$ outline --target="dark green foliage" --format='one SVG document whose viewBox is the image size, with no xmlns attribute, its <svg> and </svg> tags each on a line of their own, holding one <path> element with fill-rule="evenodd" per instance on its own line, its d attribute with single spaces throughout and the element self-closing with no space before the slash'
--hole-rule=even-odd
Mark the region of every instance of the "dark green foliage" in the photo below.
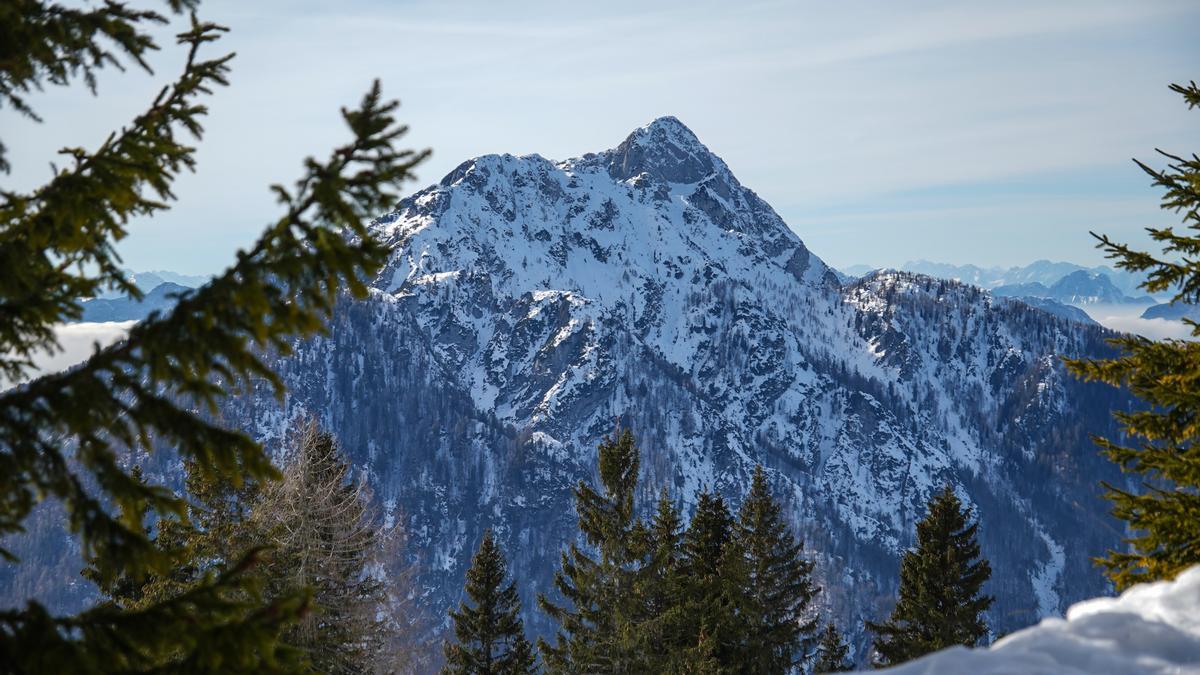
<svg viewBox="0 0 1200 675">
<path fill-rule="evenodd" d="M 901 561 L 899 599 L 888 621 L 882 623 L 866 622 L 867 628 L 877 634 L 875 650 L 878 654 L 878 665 L 895 665 L 955 645 L 974 646 L 987 635 L 988 628 L 981 614 L 992 604 L 994 598 L 980 594 L 981 587 L 990 578 L 991 568 L 987 560 L 981 560 L 976 535 L 978 524 L 969 521 L 968 515 L 951 487 L 947 487 L 930 501 L 927 515 L 917 526 L 917 543 L 915 548 L 905 553 Z"/>
<path fill-rule="evenodd" d="M 564 553 L 555 584 L 567 602 L 560 606 L 541 596 L 538 603 L 560 626 L 555 645 L 539 642 L 547 669 L 553 672 L 782 673 L 791 671 L 814 624 L 804 616 L 815 590 L 809 579 L 812 565 L 801 558 L 802 547 L 795 541 L 769 493 L 764 472 L 757 470 L 751 491 L 736 520 L 722 496 L 706 489 L 696 496 L 696 511 L 685 529 L 678 508 L 666 490 L 662 490 L 649 523 L 635 516 L 633 505 L 639 458 L 631 433 L 627 429 L 606 439 L 599 448 L 602 494 L 581 483 L 575 491 L 580 527 L 588 548 L 599 553 L 593 557 L 574 544 Z"/>
<path fill-rule="evenodd" d="M 358 109 L 342 112 L 353 138 L 324 161 L 309 159 L 294 190 L 274 187 L 284 213 L 236 263 L 203 287 L 187 294 L 170 314 L 153 316 L 132 329 L 127 340 L 102 350 L 71 371 L 44 376 L 0 395 L 0 536 L 19 531 L 36 504 L 47 497 L 59 501 L 96 582 L 104 588 L 166 574 L 178 565 L 178 549 L 156 546 L 147 535 L 146 521 L 188 522 L 189 505 L 170 490 L 138 480 L 119 460 L 124 452 L 171 446 L 198 475 L 239 485 L 277 475 L 258 444 L 195 413 L 212 410 L 221 397 L 264 378 L 281 395 L 283 387 L 262 356 L 268 349 L 287 353 L 295 337 L 318 332 L 339 292 L 366 293 L 362 279 L 380 266 L 385 250 L 367 236 L 363 223 L 396 201 L 398 188 L 423 155 L 395 148 L 405 128 L 394 124 L 395 103 L 384 103 L 376 84 Z M 225 82 L 231 54 L 203 60 L 201 50 L 225 29 L 193 19 L 178 41 L 188 52 L 183 72 L 138 116 L 94 150 L 67 148 L 68 164 L 32 193 L 0 191 L 0 377 L 16 382 L 31 372 L 33 353 L 57 348 L 53 325 L 79 317 L 83 300 L 108 287 L 141 296 L 121 271 L 115 248 L 131 219 L 149 216 L 168 207 L 175 177 L 196 165 L 190 140 L 199 138 L 205 108 L 198 99 Z M 132 612 L 113 602 L 73 617 L 51 617 L 37 604 L 0 613 L 0 659 L 9 669 L 48 672 L 171 668 L 228 672 L 282 668 L 274 636 L 303 606 L 298 597 L 265 602 L 250 569 L 260 557 L 253 551 L 220 569 L 208 569 L 185 591 Z M 97 69 L 126 58 L 145 67 L 148 51 L 157 48 L 143 28 L 165 18 L 113 2 L 78 10 L 35 0 L 0 3 L 0 102 L 36 118 L 25 95 L 47 84 L 65 85 L 78 76 L 91 85 Z M 197 3 L 175 0 L 167 3 L 176 12 Z"/>
<path fill-rule="evenodd" d="M 580 530 L 587 545 L 599 553 L 592 557 L 573 542 L 562 556 L 562 567 L 555 575 L 555 587 L 570 605 L 557 605 L 545 596 L 539 596 L 539 606 L 559 624 L 560 629 L 553 645 L 539 639 L 539 646 L 546 668 L 552 672 L 612 671 L 625 672 L 632 668 L 637 655 L 628 649 L 629 634 L 627 630 L 637 613 L 638 599 L 630 592 L 635 588 L 645 535 L 643 526 L 634 517 L 634 496 L 640 460 L 632 433 L 627 429 L 606 438 L 599 446 L 599 473 L 602 491 L 598 492 L 582 481 L 574 488 Z"/>
<path fill-rule="evenodd" d="M 1119 590 L 1140 582 L 1172 578 L 1181 571 L 1200 562 L 1200 428 L 1196 427 L 1200 414 L 1200 343 L 1186 340 L 1152 341 L 1130 334 L 1110 341 L 1125 352 L 1119 358 L 1098 360 L 1067 360 L 1067 365 L 1077 376 L 1127 388 L 1147 405 L 1141 410 L 1113 412 L 1125 435 L 1119 442 L 1098 437 L 1094 438 L 1104 453 L 1125 471 L 1141 475 L 1143 489 L 1133 493 L 1106 483 L 1107 497 L 1114 503 L 1113 515 L 1127 522 L 1131 533 L 1126 551 L 1111 550 L 1100 562 Z M 1098 234 L 1099 244 L 1119 268 L 1146 274 L 1147 280 L 1141 287 L 1150 293 L 1173 292 L 1172 303 L 1200 304 L 1200 156 L 1178 156 L 1159 151 L 1168 162 L 1164 171 L 1136 162 L 1165 192 L 1160 206 L 1180 214 L 1187 231 L 1177 232 L 1174 227 L 1148 228 L 1149 235 L 1164 249 L 1160 255 L 1137 251 Z M 1193 82 L 1186 86 L 1171 85 L 1172 90 L 1182 95 L 1189 108 L 1200 107 L 1200 88 Z M 1193 336 L 1200 336 L 1200 325 L 1190 321 Z"/>
<path fill-rule="evenodd" d="M 750 671 L 763 673 L 784 672 L 799 660 L 803 639 L 816 629 L 816 617 L 806 617 L 816 590 L 810 580 L 813 565 L 802 557 L 803 545 L 796 541 L 781 513 L 781 508 L 771 496 L 764 470 L 758 465 L 753 476 L 751 488 L 740 508 L 736 534 L 740 546 L 747 558 L 747 593 L 744 599 L 747 603 L 744 621 L 749 631 L 746 666 Z"/>
<path fill-rule="evenodd" d="M 690 667 L 709 672 L 716 665 L 724 672 L 735 664 L 749 665 L 748 645 L 750 628 L 743 613 L 747 601 L 749 577 L 743 550 L 734 536 L 734 520 L 723 498 L 704 489 L 698 496 L 696 510 L 681 542 L 682 595 L 680 599 L 688 622 L 686 634 L 691 643 L 688 651 Z"/>
<path fill-rule="evenodd" d="M 722 496 L 703 489 L 698 496 L 696 509 L 681 543 L 684 571 L 687 576 L 702 577 L 718 574 L 724 554 L 733 537 L 733 518 Z"/>
<path fill-rule="evenodd" d="M 679 655 L 689 646 L 686 611 L 679 599 L 683 591 L 684 581 L 681 570 L 682 555 L 681 550 L 682 521 L 679 509 L 664 488 L 660 493 L 652 520 L 646 530 L 645 557 L 639 576 L 635 593 L 641 603 L 642 619 L 636 628 L 629 631 L 633 639 L 631 651 L 645 656 L 644 665 L 649 672 L 669 672 L 681 668 Z"/>
<path fill-rule="evenodd" d="M 195 462 L 186 462 L 185 467 L 187 502 L 186 518 L 164 518 L 158 522 L 154 543 L 156 548 L 176 561 L 166 572 L 148 574 L 140 583 L 139 598 L 127 606 L 134 608 L 146 607 L 176 597 L 203 580 L 207 573 L 231 568 L 247 555 L 268 544 L 262 531 L 254 528 L 249 518 L 249 512 L 258 496 L 258 484 L 247 480 L 236 486 L 229 480 L 202 470 Z M 258 585 L 262 583 L 263 565 L 257 565 L 251 573 Z M 111 600 L 119 601 L 112 593 L 106 593 Z"/>
<path fill-rule="evenodd" d="M 384 562 L 383 542 L 390 533 L 379 529 L 371 517 L 361 483 L 352 481 L 334 438 L 306 420 L 293 435 L 293 445 L 282 468 L 283 479 L 262 488 L 247 482 L 236 488 L 228 480 L 215 480 L 192 464 L 187 464 L 188 519 L 160 521 L 154 542 L 162 550 L 175 553 L 176 565 L 165 573 L 151 575 L 135 584 L 123 583 L 103 588 L 110 602 L 126 608 L 149 607 L 185 593 L 208 574 L 229 569 L 251 552 L 263 560 L 246 574 L 266 598 L 274 600 L 306 596 L 309 610 L 282 631 L 281 640 L 309 670 L 326 673 L 359 673 L 390 667 L 388 650 L 397 647 L 397 617 L 391 617 L 386 585 L 369 574 L 368 565 Z"/>
<path fill-rule="evenodd" d="M 447 664 L 445 672 L 466 675 L 510 675 L 536 672 L 535 661 L 530 644 L 524 636 L 523 624 L 520 618 L 520 601 L 513 581 L 504 586 L 507 576 L 507 564 L 490 530 L 488 529 L 467 573 L 465 590 L 474 608 L 463 602 L 457 611 L 449 612 L 454 622 L 455 643 L 447 642 L 444 647 Z"/>
<path fill-rule="evenodd" d="M 223 591 L 223 597 L 232 607 L 241 602 L 244 612 L 252 611 L 253 605 L 279 601 L 303 601 L 307 610 L 306 588 L 289 594 L 272 593 L 265 572 L 272 555 L 262 548 L 268 543 L 266 533 L 249 517 L 250 510 L 258 497 L 257 484 L 246 481 L 236 488 L 230 481 L 201 470 L 193 461 L 185 464 L 187 500 L 186 518 L 163 518 L 158 521 L 153 543 L 160 552 L 175 561 L 169 569 L 139 578 L 123 575 L 106 584 L 100 583 L 94 567 L 85 568 L 84 575 L 97 583 L 106 598 L 106 605 L 127 610 L 153 609 L 161 604 L 169 604 L 219 574 L 227 574 L 250 560 L 256 561 L 239 572 L 239 584 Z M 299 666 L 302 655 L 281 645 L 288 658 L 289 670 Z M 163 654 L 170 663 L 184 657 L 185 651 L 177 648 L 172 655 Z M 134 476 L 141 477 L 135 466 Z"/>
<path fill-rule="evenodd" d="M 102 579 L 98 570 L 94 567 L 88 566 L 81 571 L 82 576 L 96 585 L 107 600 L 117 607 L 128 608 L 137 606 L 142 600 L 145 595 L 145 589 L 148 579 L 144 578 L 138 578 L 122 573 L 107 579 Z M 140 466 L 135 465 L 131 471 L 131 476 L 140 483 L 145 483 L 142 470 Z M 140 518 L 143 523 L 147 515 L 145 510 L 141 514 L 131 517 Z M 151 532 L 148 524 L 145 528 L 148 537 Z M 118 517 L 126 517 L 121 513 Z"/>
<path fill-rule="evenodd" d="M 832 623 L 828 623 L 823 631 L 821 631 L 817 648 L 817 657 L 813 669 L 814 674 L 852 671 L 854 667 L 853 663 L 849 661 L 849 647 L 845 643 L 841 634 Z"/>
<path fill-rule="evenodd" d="M 45 83 L 62 86 L 82 75 L 88 88 L 95 92 L 95 72 L 107 65 L 122 69 L 120 54 L 132 60 L 149 73 L 151 69 L 145 58 L 147 52 L 158 48 L 153 40 L 139 29 L 143 24 L 166 24 L 167 18 L 154 11 L 132 9 L 120 3 L 108 2 L 95 9 L 81 9 L 27 0 L 13 0 L 0 6 L 0 106 L 6 105 L 31 118 L 41 121 L 23 97 L 30 92 L 42 89 Z M 196 0 L 172 0 L 167 3 L 174 12 L 196 7 Z M 0 170 L 7 172 L 10 168 L 4 156 L 4 146 L 0 143 Z"/>
</svg>

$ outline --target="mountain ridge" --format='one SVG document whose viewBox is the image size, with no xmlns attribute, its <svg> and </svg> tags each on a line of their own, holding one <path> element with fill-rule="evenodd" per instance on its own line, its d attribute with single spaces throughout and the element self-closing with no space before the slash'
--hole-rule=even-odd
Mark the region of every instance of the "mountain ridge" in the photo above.
<svg viewBox="0 0 1200 675">
<path fill-rule="evenodd" d="M 1134 273 L 1102 265 L 1090 267 L 1069 262 L 1040 259 L 1026 265 L 1006 267 L 984 267 L 972 264 L 939 263 L 921 259 L 906 261 L 899 270 L 925 274 L 933 277 L 958 280 L 991 290 L 1006 286 L 1013 287 L 1012 293 L 1017 293 L 1016 287 L 1025 284 L 1040 284 L 1042 288 L 1029 286 L 1042 293 L 1069 275 L 1082 271 L 1089 273 L 1092 277 L 1103 276 L 1123 294 L 1140 300 L 1146 294 L 1139 286 L 1145 279 Z M 842 268 L 840 272 L 851 278 L 860 277 L 876 269 L 862 264 Z M 1035 297 L 1049 297 L 1044 294 Z"/>
</svg>

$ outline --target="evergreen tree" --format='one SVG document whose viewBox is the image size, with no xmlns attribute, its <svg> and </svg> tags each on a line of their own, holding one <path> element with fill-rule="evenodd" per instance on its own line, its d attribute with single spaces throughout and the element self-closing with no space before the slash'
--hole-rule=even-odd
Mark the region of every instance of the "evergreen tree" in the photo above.
<svg viewBox="0 0 1200 675">
<path fill-rule="evenodd" d="M 102 588 L 121 578 L 140 580 L 170 570 L 179 560 L 148 537 L 145 522 L 187 518 L 187 502 L 171 490 L 142 483 L 120 464 L 122 453 L 168 445 L 199 472 L 233 481 L 270 479 L 276 473 L 258 443 L 203 416 L 228 392 L 264 380 L 282 396 L 282 384 L 262 358 L 267 350 L 287 351 L 295 337 L 318 332 L 339 291 L 365 295 L 364 277 L 379 269 L 386 250 L 369 236 L 363 224 L 396 202 L 398 189 L 423 155 L 395 148 L 405 129 L 393 123 L 394 103 L 383 102 L 376 84 L 358 109 L 342 113 L 354 138 L 324 161 L 309 159 L 295 189 L 273 188 L 284 212 L 234 264 L 203 287 L 186 293 L 170 312 L 155 315 L 133 327 L 126 340 L 100 350 L 77 368 L 42 376 L 0 394 L 0 536 L 16 532 L 41 499 L 56 499 L 65 510 L 67 527 Z M 186 53 L 182 73 L 156 96 L 145 111 L 93 150 L 72 147 L 46 184 L 30 192 L 0 190 L 0 377 L 18 383 L 33 372 L 32 354 L 57 348 L 54 325 L 80 318 L 83 300 L 111 288 L 140 298 L 142 294 L 121 269 L 115 249 L 131 219 L 148 217 L 168 207 L 176 175 L 195 166 L 195 149 L 187 141 L 201 137 L 202 97 L 225 83 L 231 55 L 202 59 L 202 50 L 225 30 L 194 18 L 178 38 Z M 85 672 L 108 671 L 269 672 L 290 666 L 275 640 L 281 627 L 302 612 L 302 597 L 265 601 L 250 571 L 260 559 L 254 551 L 229 566 L 209 572 L 185 591 L 133 611 L 111 602 L 72 616 L 54 617 L 38 603 L 0 612 L 0 660 L 7 669 L 29 672 Z M 156 46 L 147 26 L 166 22 L 164 15 L 114 2 L 76 7 L 39 0 L 0 3 L 0 103 L 37 120 L 28 95 L 47 84 L 66 85 L 81 77 L 93 89 L 97 70 L 127 61 L 150 70 L 146 59 Z M 198 0 L 166 0 L 172 13 L 196 8 Z M 0 143 L 0 171 L 10 168 Z M 0 550 L 6 564 L 19 564 L 9 552 Z"/>
<path fill-rule="evenodd" d="M 638 600 L 634 595 L 646 538 L 644 526 L 634 517 L 634 498 L 640 459 L 631 430 L 625 429 L 605 438 L 599 446 L 598 470 L 601 486 L 599 493 L 581 480 L 574 491 L 580 531 L 586 543 L 597 555 L 592 557 L 573 542 L 561 556 L 561 569 L 555 573 L 555 587 L 568 603 L 561 606 L 543 595 L 538 596 L 539 606 L 560 626 L 553 645 L 538 639 L 545 667 L 551 672 L 633 672 L 641 656 L 628 648 L 632 637 L 629 629 L 638 613 Z"/>
<path fill-rule="evenodd" d="M 535 673 L 535 662 L 530 643 L 526 640 L 520 614 L 520 601 L 513 581 L 504 586 L 507 575 L 507 564 L 490 530 L 488 529 L 467 573 L 465 589 L 474 607 L 462 602 L 458 611 L 451 611 L 456 642 L 446 642 L 444 648 L 447 664 L 444 672 L 465 675 L 507 675 Z"/>
<path fill-rule="evenodd" d="M 662 489 L 656 505 L 655 513 L 646 531 L 645 558 L 636 592 L 638 600 L 642 603 L 640 621 L 630 630 L 633 640 L 631 650 L 645 657 L 645 670 L 652 672 L 677 672 L 683 668 L 682 653 L 693 643 L 688 639 L 686 608 L 680 601 L 684 582 L 680 571 L 682 522 L 680 511 L 666 490 Z"/>
<path fill-rule="evenodd" d="M 1119 358 L 1095 360 L 1067 360 L 1068 367 L 1082 378 L 1126 387 L 1146 404 L 1139 410 L 1113 412 L 1125 432 L 1120 440 L 1095 439 L 1105 454 L 1125 471 L 1140 475 L 1143 489 L 1133 492 L 1106 483 L 1107 497 L 1114 503 L 1113 515 L 1127 522 L 1130 533 L 1126 550 L 1111 550 L 1100 562 L 1119 590 L 1140 582 L 1174 578 L 1177 573 L 1200 562 L 1200 442 L 1196 421 L 1200 415 L 1200 342 L 1184 340 L 1151 341 L 1138 336 L 1128 335 L 1109 341 L 1124 350 Z M 1136 162 L 1165 192 L 1161 204 L 1164 209 L 1182 214 L 1184 232 L 1171 227 L 1149 229 L 1150 237 L 1162 245 L 1162 255 L 1138 251 L 1098 234 L 1099 244 L 1119 268 L 1147 275 L 1141 287 L 1149 293 L 1172 292 L 1174 304 L 1200 305 L 1200 164 L 1198 156 L 1178 156 L 1159 151 L 1168 161 L 1163 171 Z M 1193 82 L 1186 86 L 1171 85 L 1172 90 L 1182 95 L 1189 109 L 1200 106 L 1200 88 Z M 1200 324 L 1190 321 L 1193 337 L 1200 337 Z"/>
<path fill-rule="evenodd" d="M 748 573 L 744 553 L 734 535 L 734 520 L 723 498 L 705 489 L 698 495 L 696 510 L 682 538 L 681 574 L 684 581 L 681 599 L 683 610 L 689 622 L 687 634 L 695 648 L 690 652 L 694 657 L 725 670 L 749 661 L 748 647 L 749 629 L 744 620 L 745 591 L 748 586 Z"/>
<path fill-rule="evenodd" d="M 854 670 L 854 665 L 849 660 L 849 647 L 845 643 L 841 634 L 832 623 L 828 623 L 820 635 L 817 651 L 817 659 L 812 670 L 815 674 L 839 672 L 846 672 Z"/>
<path fill-rule="evenodd" d="M 781 507 L 772 499 L 764 470 L 759 465 L 754 472 L 751 487 L 740 509 L 736 537 L 747 558 L 747 578 L 744 599 L 747 604 L 744 621 L 749 633 L 745 670 L 758 673 L 780 673 L 788 671 L 799 659 L 802 643 L 816 629 L 816 617 L 805 618 L 816 590 L 810 579 L 813 565 L 802 557 L 803 545 L 796 541 L 781 513 Z"/>
<path fill-rule="evenodd" d="M 140 599 L 129 606 L 136 608 L 145 607 L 180 595 L 203 580 L 208 574 L 233 568 L 244 557 L 268 544 L 262 531 L 254 529 L 249 519 L 249 510 L 258 497 L 258 484 L 247 480 L 237 487 L 226 478 L 204 471 L 195 461 L 185 462 L 186 518 L 164 518 L 157 523 L 154 546 L 175 560 L 175 564 L 163 573 L 150 574 L 142 581 Z M 259 582 L 263 580 L 264 567 L 260 564 L 246 574 Z"/>
<path fill-rule="evenodd" d="M 644 568 L 643 596 L 647 604 L 646 614 L 657 617 L 668 611 L 673 603 L 678 581 L 678 573 L 681 560 L 681 548 L 682 518 L 679 510 L 665 488 L 660 491 L 654 516 L 648 528 L 647 563 Z"/>
<path fill-rule="evenodd" d="M 165 574 L 149 576 L 129 592 L 125 584 L 104 592 L 125 608 L 144 607 L 182 594 L 212 572 L 227 570 L 251 551 L 260 550 L 264 562 L 247 573 L 261 585 L 266 598 L 288 597 L 301 592 L 312 594 L 311 610 L 285 630 L 281 640 L 319 672 L 360 672 L 391 667 L 384 647 L 396 647 L 393 620 L 389 617 L 384 585 L 368 575 L 367 565 L 381 562 L 382 533 L 378 532 L 370 517 L 362 484 L 347 481 L 347 468 L 332 437 L 310 421 L 300 426 L 296 447 L 285 464 L 283 480 L 263 491 L 249 481 L 238 488 L 201 471 L 192 462 L 185 465 L 189 518 L 160 521 L 154 544 L 166 552 L 174 551 L 179 562 Z"/>
<path fill-rule="evenodd" d="M 88 565 L 81 572 L 82 576 L 96 585 L 101 594 L 110 605 L 120 608 L 136 607 L 144 598 L 147 578 L 135 578 L 122 571 L 105 579 L 96 566 Z M 150 527 L 145 523 L 148 512 L 148 508 L 143 508 L 140 514 L 130 516 L 118 511 L 117 518 L 139 519 L 148 537 L 150 533 Z M 133 479 L 143 485 L 146 483 L 140 465 L 134 465 L 129 473 Z"/>
<path fill-rule="evenodd" d="M 108 605 L 128 610 L 136 610 L 155 606 L 183 596 L 215 574 L 228 574 L 252 555 L 256 558 L 262 554 L 261 547 L 266 543 L 264 533 L 254 529 L 248 517 L 249 508 L 258 495 L 256 485 L 248 481 L 236 488 L 227 480 L 200 469 L 194 461 L 185 462 L 186 518 L 162 518 L 156 524 L 153 542 L 158 551 L 174 560 L 174 565 L 167 570 L 136 578 L 123 574 L 106 583 L 92 565 L 84 569 L 84 576 L 97 583 Z M 243 581 L 251 585 L 257 595 L 251 595 L 242 588 L 230 588 L 224 596 L 227 601 L 248 603 L 261 593 L 264 600 L 271 601 L 276 597 L 265 591 L 264 565 L 259 564 L 240 572 Z M 281 648 L 279 652 L 289 654 L 293 668 L 299 665 L 301 655 L 294 650 Z M 181 660 L 186 655 L 177 648 L 172 655 L 164 646 L 165 661 Z M 136 466 L 132 474 L 140 480 L 142 472 Z"/>
<path fill-rule="evenodd" d="M 980 550 L 976 538 L 978 523 L 969 522 L 968 515 L 951 487 L 947 487 L 931 500 L 925 518 L 917 524 L 917 545 L 903 555 L 900 572 L 899 599 L 889 619 L 882 623 L 866 622 L 867 628 L 879 635 L 874 645 L 879 657 L 877 665 L 895 665 L 954 645 L 975 646 L 987 633 L 987 626 L 981 614 L 993 603 L 993 597 L 980 595 L 980 588 L 991 576 L 990 563 L 980 558 Z"/>
<path fill-rule="evenodd" d="M 373 576 L 369 567 L 379 561 L 380 535 L 368 509 L 368 497 L 361 482 L 352 480 L 334 437 L 309 420 L 302 423 L 296 435 L 294 449 L 283 465 L 283 480 L 270 486 L 251 514 L 255 529 L 264 533 L 272 548 L 266 572 L 270 591 L 279 597 L 303 589 L 311 589 L 313 609 L 283 633 L 284 642 L 301 650 L 314 671 L 324 673 L 362 673 L 376 666 L 375 655 L 387 641 L 389 627 L 385 617 L 388 610 L 384 584 Z"/>
</svg>

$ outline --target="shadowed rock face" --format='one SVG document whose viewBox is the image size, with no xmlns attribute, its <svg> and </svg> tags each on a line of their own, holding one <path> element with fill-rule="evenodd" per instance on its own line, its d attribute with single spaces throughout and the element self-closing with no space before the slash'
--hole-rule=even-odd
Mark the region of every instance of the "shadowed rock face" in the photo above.
<svg viewBox="0 0 1200 675">
<path fill-rule="evenodd" d="M 225 417 L 274 443 L 292 416 L 305 409 L 319 415 L 370 479 L 386 513 L 404 520 L 427 587 L 426 604 L 439 616 L 458 600 L 463 573 L 484 529 L 493 528 L 511 559 L 532 628 L 549 628 L 534 608 L 536 592 L 548 592 L 560 548 L 575 534 L 571 486 L 594 475 L 595 445 L 617 420 L 634 428 L 641 445 L 645 504 L 665 485 L 689 505 L 695 490 L 707 485 L 738 503 L 755 464 L 763 464 L 787 512 L 817 560 L 827 614 L 854 634 L 864 618 L 883 615 L 896 584 L 898 561 L 931 492 L 950 482 L 981 517 L 983 547 L 994 567 L 992 623 L 1000 633 L 1104 589 L 1088 558 L 1115 542 L 1097 480 L 1122 480 L 1094 451 L 1086 434 L 1112 432 L 1108 410 L 1128 403 L 1112 390 L 1079 384 L 1063 372 L 1058 356 L 1105 353 L 1108 333 L 954 282 L 898 272 L 878 273 L 844 286 L 764 201 L 748 189 L 677 120 L 666 117 L 636 131 L 615 149 L 555 163 L 540 157 L 486 156 L 463 163 L 438 184 L 413 195 L 371 226 L 392 253 L 366 301 L 340 303 L 326 336 L 300 344 L 293 355 L 274 361 L 291 389 L 282 414 L 266 393 L 230 404 Z"/>
<path fill-rule="evenodd" d="M 670 183 L 696 183 L 715 172 L 714 158 L 687 127 L 674 117 L 662 117 L 647 126 L 635 131 L 615 149 L 607 152 L 608 172 L 613 179 L 620 181 L 628 180 L 644 173 L 658 180 Z"/>
</svg>

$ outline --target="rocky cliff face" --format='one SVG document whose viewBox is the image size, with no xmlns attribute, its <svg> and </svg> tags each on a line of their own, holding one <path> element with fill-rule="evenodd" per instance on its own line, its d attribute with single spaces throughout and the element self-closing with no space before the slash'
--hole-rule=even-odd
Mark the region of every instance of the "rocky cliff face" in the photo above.
<svg viewBox="0 0 1200 675">
<path fill-rule="evenodd" d="M 930 492 L 949 482 L 978 511 L 985 554 L 993 561 L 993 627 L 1005 632 L 1104 589 L 1089 561 L 1118 537 L 1098 495 L 1099 479 L 1119 480 L 1088 442 L 1088 432 L 1111 433 L 1110 409 L 1127 404 L 1115 391 L 1080 384 L 1063 372 L 1059 355 L 1103 354 L 1109 333 L 959 284 L 901 272 L 878 273 L 844 286 L 775 213 L 675 118 L 662 118 L 634 132 L 615 149 L 555 163 L 537 156 L 485 156 L 467 162 L 372 224 L 393 252 L 367 300 L 339 305 L 327 336 L 304 343 L 278 365 L 291 389 L 283 411 L 265 394 L 231 403 L 227 416 L 269 440 L 279 438 L 291 416 L 304 409 L 318 415 L 339 437 L 388 510 L 406 519 L 431 610 L 439 614 L 458 599 L 464 570 L 484 528 L 494 528 L 512 559 L 532 627 L 546 628 L 534 608 L 536 591 L 548 591 L 559 550 L 575 531 L 570 486 L 594 475 L 595 444 L 619 419 L 641 439 L 646 500 L 664 484 L 685 500 L 705 484 L 739 501 L 755 463 L 762 463 L 817 562 L 827 615 L 851 631 L 888 609 L 901 554 Z"/>
</svg>

